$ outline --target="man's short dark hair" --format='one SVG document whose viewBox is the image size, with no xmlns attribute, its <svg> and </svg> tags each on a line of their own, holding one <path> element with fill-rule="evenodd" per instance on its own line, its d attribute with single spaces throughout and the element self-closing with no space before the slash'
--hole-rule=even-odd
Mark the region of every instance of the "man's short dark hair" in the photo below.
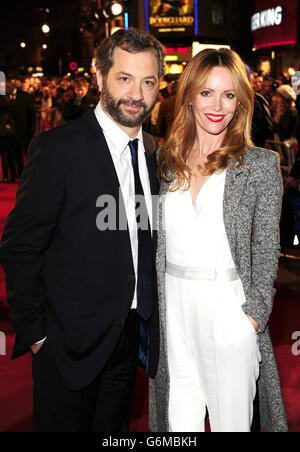
<svg viewBox="0 0 300 452">
<path fill-rule="evenodd" d="M 136 53 L 146 51 L 153 50 L 157 59 L 159 71 L 159 79 L 165 74 L 165 64 L 164 59 L 165 53 L 163 45 L 155 38 L 151 35 L 142 31 L 134 29 L 124 30 L 126 29 L 121 29 L 102 41 L 96 49 L 95 53 L 96 67 L 100 72 L 103 77 L 106 77 L 113 64 L 113 54 L 116 47 L 118 47 L 130 53 Z"/>
</svg>

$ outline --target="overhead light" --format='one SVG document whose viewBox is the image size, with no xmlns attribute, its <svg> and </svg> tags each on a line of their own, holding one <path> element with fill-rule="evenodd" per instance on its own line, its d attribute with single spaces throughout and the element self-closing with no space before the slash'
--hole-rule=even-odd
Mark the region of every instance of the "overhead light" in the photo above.
<svg viewBox="0 0 300 452">
<path fill-rule="evenodd" d="M 49 24 L 44 24 L 43 23 L 42 28 L 43 33 L 47 34 L 48 32 L 49 34 L 50 28 L 48 25 Z"/>
<path fill-rule="evenodd" d="M 109 1 L 106 1 L 105 5 L 102 11 L 104 15 L 107 19 L 121 15 L 124 11 L 124 6 L 123 1 L 113 1 L 107 0 Z"/>
<path fill-rule="evenodd" d="M 111 5 L 110 10 L 111 8 L 111 13 L 115 16 L 117 16 L 121 14 L 122 14 L 123 10 L 123 5 L 119 2 L 113 2 Z"/>
<path fill-rule="evenodd" d="M 26 47 L 26 43 L 25 42 L 21 42 L 20 45 L 23 49 L 24 48 Z"/>
<path fill-rule="evenodd" d="M 47 44 L 43 44 L 42 47 L 43 49 L 47 49 L 48 45 L 47 47 Z"/>
</svg>

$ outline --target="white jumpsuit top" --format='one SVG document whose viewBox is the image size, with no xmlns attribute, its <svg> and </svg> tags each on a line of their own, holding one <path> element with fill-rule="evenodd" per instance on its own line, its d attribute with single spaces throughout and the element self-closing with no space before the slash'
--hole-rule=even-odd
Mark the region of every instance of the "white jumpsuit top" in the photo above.
<svg viewBox="0 0 300 452">
<path fill-rule="evenodd" d="M 168 359 L 170 375 L 170 388 L 169 419 L 170 431 L 204 431 L 206 407 L 208 409 L 211 432 L 246 432 L 250 430 L 253 413 L 253 400 L 255 396 L 260 357 L 255 330 L 240 306 L 246 301 L 242 284 L 237 274 L 231 254 L 223 221 L 223 200 L 226 172 L 225 170 L 211 176 L 202 187 L 193 205 L 190 190 L 181 190 L 167 193 L 165 208 L 166 248 L 167 269 L 166 276 L 166 300 Z"/>
</svg>

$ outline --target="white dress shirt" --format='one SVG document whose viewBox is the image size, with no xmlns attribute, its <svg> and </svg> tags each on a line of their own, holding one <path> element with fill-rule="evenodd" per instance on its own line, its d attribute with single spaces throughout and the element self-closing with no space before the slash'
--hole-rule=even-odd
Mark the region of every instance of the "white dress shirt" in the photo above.
<svg viewBox="0 0 300 452">
<path fill-rule="evenodd" d="M 138 248 L 138 242 L 136 218 L 135 207 L 135 187 L 133 170 L 130 149 L 127 143 L 132 139 L 114 122 L 111 120 L 103 110 L 99 102 L 95 109 L 95 115 L 103 132 L 110 152 L 113 160 L 124 202 L 131 244 L 132 253 L 136 282 L 137 280 Z M 152 202 L 149 175 L 145 155 L 145 151 L 143 142 L 142 127 L 141 127 L 136 137 L 138 140 L 138 163 L 139 173 L 144 193 L 151 229 L 152 231 Z M 137 307 L 136 286 L 132 304 L 132 309 Z M 99 148 L 99 152 L 103 151 Z"/>
</svg>

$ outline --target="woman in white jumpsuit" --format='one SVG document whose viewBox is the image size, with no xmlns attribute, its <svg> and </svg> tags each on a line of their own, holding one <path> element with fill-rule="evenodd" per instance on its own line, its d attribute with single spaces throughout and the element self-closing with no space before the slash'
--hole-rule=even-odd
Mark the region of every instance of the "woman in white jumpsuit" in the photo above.
<svg viewBox="0 0 300 452">
<path fill-rule="evenodd" d="M 249 431 L 251 425 L 253 402 L 259 370 L 259 354 L 256 331 L 242 310 L 241 305 L 245 300 L 242 284 L 235 269 L 228 244 L 223 221 L 223 196 L 226 171 L 219 174 L 213 174 L 201 189 L 193 204 L 190 191 L 177 191 L 167 193 L 165 209 L 166 227 L 166 287 L 167 331 L 170 377 L 170 402 L 169 411 L 170 431 L 204 431 L 204 419 L 207 406 L 209 412 L 210 426 L 213 431 Z"/>
<path fill-rule="evenodd" d="M 179 82 L 174 123 L 169 137 L 158 158 L 160 177 L 163 182 L 160 199 L 157 266 L 161 325 L 161 357 L 156 379 L 150 382 L 150 426 L 157 431 L 184 432 L 205 432 L 205 414 L 208 410 L 211 432 L 250 432 L 253 415 L 253 405 L 260 369 L 261 356 L 257 332 L 264 333 L 271 309 L 264 307 L 272 304 L 274 276 L 278 258 L 277 238 L 281 198 L 281 177 L 277 157 L 268 151 L 254 148 L 251 141 L 251 122 L 253 107 L 253 94 L 243 62 L 235 52 L 225 49 L 201 51 L 187 66 Z M 279 406 L 282 410 L 282 419 L 277 412 L 278 429 L 284 431 L 286 427 L 280 392 L 277 387 L 276 363 L 273 378 Z M 259 292 L 254 292 L 257 281 L 265 292 L 265 300 L 260 304 Z M 260 187 L 266 178 L 269 184 L 266 191 L 270 193 L 270 201 Z M 237 211 L 228 211 L 229 199 L 232 206 L 239 207 Z M 266 249 L 260 253 L 264 246 L 261 239 L 266 234 Z M 239 221 L 244 230 L 238 228 Z"/>
</svg>

